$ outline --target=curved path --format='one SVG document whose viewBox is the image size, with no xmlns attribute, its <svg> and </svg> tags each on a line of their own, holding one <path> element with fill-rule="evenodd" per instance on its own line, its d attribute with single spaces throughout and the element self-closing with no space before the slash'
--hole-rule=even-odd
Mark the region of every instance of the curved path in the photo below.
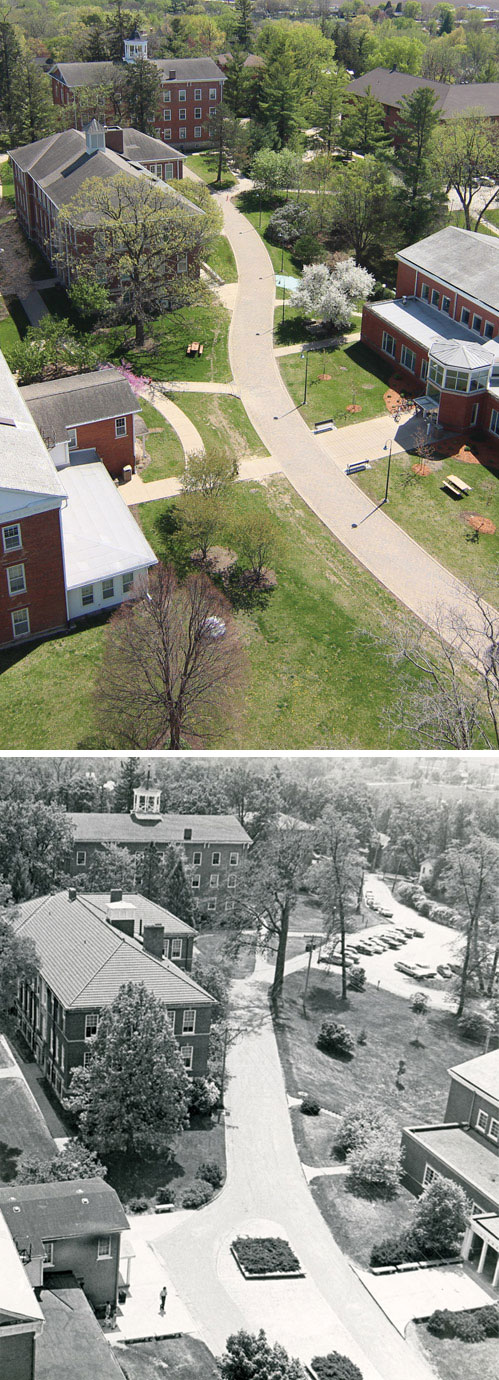
<svg viewBox="0 0 499 1380">
<path fill-rule="evenodd" d="M 389 518 L 385 510 L 372 511 L 372 503 L 332 459 L 332 446 L 340 453 L 348 447 L 347 431 L 354 433 L 355 427 L 336 432 L 328 445 L 310 431 L 284 385 L 274 353 L 273 338 L 275 283 L 271 261 L 260 235 L 227 196 L 219 196 L 225 232 L 236 257 L 239 284 L 229 337 L 230 360 L 237 391 L 256 430 L 294 489 L 331 532 L 375 578 L 425 622 L 440 629 L 452 641 L 452 613 L 461 610 L 480 627 L 466 587 Z M 379 455 L 379 442 L 369 456 L 373 459 Z"/>
<path fill-rule="evenodd" d="M 267 1001 L 270 968 L 260 965 L 251 979 L 233 984 L 235 1024 L 240 1034 L 228 1052 L 227 1129 L 227 1182 L 218 1198 L 198 1213 L 176 1215 L 165 1223 L 164 1235 L 154 1231 L 154 1249 L 164 1260 L 167 1274 L 192 1317 L 196 1329 L 215 1353 L 222 1352 L 228 1334 L 243 1327 L 253 1331 L 263 1326 L 271 1340 L 279 1340 L 291 1354 L 305 1361 L 334 1349 L 351 1356 L 368 1380 L 431 1380 L 432 1372 L 413 1352 L 368 1293 L 335 1242 L 308 1189 L 294 1143 L 281 1067 Z M 228 1247 L 236 1235 L 282 1235 L 288 1239 L 305 1269 L 305 1279 L 289 1281 L 243 1281 Z"/>
</svg>

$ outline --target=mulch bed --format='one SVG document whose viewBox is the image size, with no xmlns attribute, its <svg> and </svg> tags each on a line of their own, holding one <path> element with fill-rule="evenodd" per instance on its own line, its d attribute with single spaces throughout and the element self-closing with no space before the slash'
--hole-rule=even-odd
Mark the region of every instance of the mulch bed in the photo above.
<svg viewBox="0 0 499 1380">
<path fill-rule="evenodd" d="M 416 463 L 412 467 L 413 472 L 420 477 L 426 477 L 431 474 L 431 470 L 429 466 L 423 462 Z"/>
<path fill-rule="evenodd" d="M 496 531 L 496 526 L 492 520 L 486 517 L 481 516 L 477 514 L 466 512 L 464 515 L 466 523 L 480 533 L 480 535 L 494 535 Z"/>
<path fill-rule="evenodd" d="M 353 414 L 361 413 L 363 407 L 359 404 L 351 404 L 346 406 L 346 412 Z"/>
<path fill-rule="evenodd" d="M 489 468 L 497 468 L 499 464 L 497 450 L 492 444 L 485 440 L 471 439 L 464 434 L 460 434 L 437 443 L 435 447 L 436 452 L 444 458 L 456 463 L 476 464 Z"/>
</svg>

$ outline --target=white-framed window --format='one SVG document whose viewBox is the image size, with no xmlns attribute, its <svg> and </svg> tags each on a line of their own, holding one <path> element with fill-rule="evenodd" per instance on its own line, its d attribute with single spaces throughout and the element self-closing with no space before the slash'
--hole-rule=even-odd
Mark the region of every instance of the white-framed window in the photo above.
<svg viewBox="0 0 499 1380">
<path fill-rule="evenodd" d="M 422 282 L 420 293 L 421 299 L 424 301 L 428 301 L 429 297 L 429 289 L 428 284 Z"/>
<path fill-rule="evenodd" d="M 395 356 L 396 346 L 395 338 L 385 331 L 384 330 L 382 338 L 382 350 L 393 358 Z"/>
<path fill-rule="evenodd" d="M 199 124 L 194 127 L 194 138 L 199 139 L 203 138 L 202 137 L 202 128 Z"/>
<path fill-rule="evenodd" d="M 127 421 L 126 416 L 115 417 L 115 434 L 116 438 L 124 437 L 127 433 Z"/>
<path fill-rule="evenodd" d="M 212 866 L 220 866 L 221 860 L 221 854 L 219 850 L 212 852 Z"/>
<path fill-rule="evenodd" d="M 94 592 L 93 585 L 88 585 L 81 588 L 81 598 L 82 606 L 84 607 L 94 604 Z"/>
<path fill-rule="evenodd" d="M 70 428 L 67 428 L 67 440 L 69 449 L 76 448 L 78 443 L 77 436 L 77 429 L 74 427 Z"/>
<path fill-rule="evenodd" d="M 478 314 L 474 314 L 472 320 L 472 329 L 477 332 L 481 333 L 482 323 L 482 318 Z"/>
<path fill-rule="evenodd" d="M 24 608 L 13 611 L 11 616 L 14 638 L 22 637 L 30 633 L 29 609 Z"/>
<path fill-rule="evenodd" d="M 180 1051 L 182 1060 L 186 1069 L 191 1071 L 193 1062 L 193 1047 L 186 1045 L 182 1046 Z"/>
<path fill-rule="evenodd" d="M 494 336 L 495 330 L 493 323 L 486 321 L 484 327 L 484 337 L 488 339 L 492 338 Z"/>
<path fill-rule="evenodd" d="M 50 1240 L 48 1241 L 43 1241 L 43 1246 L 44 1252 L 43 1263 L 44 1267 L 52 1267 L 54 1264 L 54 1241 Z"/>
<path fill-rule="evenodd" d="M 167 1009 L 167 1017 L 170 1023 L 173 1032 L 175 1029 L 175 1014 L 176 1014 L 174 1009 Z"/>
<path fill-rule="evenodd" d="M 170 139 L 171 137 L 171 128 L 164 128 L 162 135 L 163 140 L 166 141 Z"/>
<path fill-rule="evenodd" d="M 441 307 L 442 311 L 449 315 L 450 312 L 451 300 L 448 296 L 444 295 L 442 298 L 442 305 Z"/>
<path fill-rule="evenodd" d="M 461 324 L 469 325 L 470 317 L 470 312 L 468 308 L 462 306 L 461 313 Z"/>
<path fill-rule="evenodd" d="M 98 1013 L 94 1012 L 85 1014 L 85 1039 L 91 1039 L 96 1035 L 98 1027 L 99 1019 Z"/>
<path fill-rule="evenodd" d="M 185 140 L 187 136 L 187 132 L 185 127 L 181 127 L 183 128 L 179 128 L 179 139 L 181 140 Z"/>
<path fill-rule="evenodd" d="M 208 900 L 207 909 L 210 912 L 214 912 L 217 908 L 217 898 L 211 898 Z"/>
<path fill-rule="evenodd" d="M 198 88 L 194 88 L 194 99 L 198 101 L 202 99 L 202 89 Z"/>
<path fill-rule="evenodd" d="M 199 889 L 200 887 L 200 880 L 199 876 L 195 876 L 191 878 L 191 888 L 194 889 Z"/>
<path fill-rule="evenodd" d="M 134 580 L 134 576 L 133 572 L 126 572 L 122 577 L 122 589 L 124 594 L 128 593 L 133 587 Z"/>
<path fill-rule="evenodd" d="M 88 1067 L 93 1056 L 93 1051 L 89 1050 L 84 1051 L 83 1058 L 83 1066 L 84 1068 Z"/>
<path fill-rule="evenodd" d="M 229 856 L 229 865 L 232 867 L 238 865 L 239 856 L 237 852 L 231 852 Z"/>
<path fill-rule="evenodd" d="M 10 596 L 26 592 L 25 568 L 23 564 L 18 564 L 7 568 L 7 576 L 9 592 Z"/>
<path fill-rule="evenodd" d="M 19 523 L 15 523 L 2 527 L 3 548 L 6 553 L 12 550 L 20 549 L 22 545 L 21 536 L 21 528 Z"/>
<path fill-rule="evenodd" d="M 202 119 L 202 111 L 201 107 L 195 107 L 194 110 L 194 118 L 198 120 Z"/>
<path fill-rule="evenodd" d="M 215 107 L 210 107 L 209 110 L 209 117 L 212 118 L 216 116 L 217 112 L 217 108 Z"/>
<path fill-rule="evenodd" d="M 219 874 L 210 874 L 210 889 L 214 889 L 218 888 L 219 882 Z"/>
<path fill-rule="evenodd" d="M 179 90 L 178 94 L 178 98 L 180 104 L 186 101 L 186 91 L 185 89 L 183 90 Z"/>
<path fill-rule="evenodd" d="M 186 1009 L 183 1011 L 182 1034 L 192 1034 L 195 1032 L 196 1020 L 196 1013 L 195 1009 Z"/>
<path fill-rule="evenodd" d="M 186 120 L 187 116 L 187 113 L 185 108 L 181 109 L 179 109 L 178 116 L 179 116 L 179 120 Z"/>
<path fill-rule="evenodd" d="M 486 1112 L 482 1110 L 480 1110 L 477 1115 L 475 1125 L 476 1129 L 480 1132 L 484 1134 L 487 1132 L 489 1123 L 489 1118 Z"/>
<path fill-rule="evenodd" d="M 499 434 L 499 411 L 495 409 L 492 409 L 490 421 L 489 426 L 489 430 L 495 433 L 495 434 Z"/>
<path fill-rule="evenodd" d="M 235 889 L 236 885 L 237 879 L 235 875 L 230 875 L 227 881 L 227 885 L 229 889 Z"/>
<path fill-rule="evenodd" d="M 182 957 L 182 938 L 173 938 L 171 942 L 171 959 Z"/>
<path fill-rule="evenodd" d="M 177 255 L 177 274 L 180 275 L 184 274 L 188 272 L 188 254 L 183 254 L 181 255 Z"/>
<path fill-rule="evenodd" d="M 400 362 L 408 371 L 413 372 L 415 371 L 416 357 L 414 351 L 405 345 L 402 345 L 401 352 Z"/>
<path fill-rule="evenodd" d="M 423 1186 L 425 1187 L 429 1185 L 435 1181 L 440 1176 L 433 1166 L 427 1163 L 425 1167 L 423 1179 Z"/>
<path fill-rule="evenodd" d="M 438 307 L 440 298 L 439 291 L 434 288 L 431 293 L 431 304 Z"/>
<path fill-rule="evenodd" d="M 194 866 L 200 866 L 202 861 L 202 853 L 199 851 L 194 851 L 192 861 Z"/>
<path fill-rule="evenodd" d="M 77 850 L 76 855 L 76 862 L 77 866 L 84 866 L 86 862 L 86 850 Z"/>
<path fill-rule="evenodd" d="M 168 89 L 163 92 L 163 102 L 168 105 L 171 101 L 171 91 Z"/>
<path fill-rule="evenodd" d="M 112 1257 L 111 1242 L 110 1234 L 106 1236 L 100 1237 L 99 1236 L 97 1246 L 97 1259 L 108 1259 Z"/>
<path fill-rule="evenodd" d="M 234 901 L 230 900 L 225 902 L 225 911 L 228 912 L 232 912 L 234 909 Z"/>
<path fill-rule="evenodd" d="M 174 172 L 173 163 L 169 162 L 164 164 L 164 180 L 170 180 L 174 177 Z"/>
<path fill-rule="evenodd" d="M 215 88 L 210 88 L 209 91 L 209 100 L 217 100 L 217 89 Z"/>
<path fill-rule="evenodd" d="M 489 1138 L 498 1143 L 499 1137 L 499 1120 L 495 1118 L 491 1118 L 488 1134 Z"/>
<path fill-rule="evenodd" d="M 470 425 L 472 426 L 476 425 L 478 417 L 479 406 L 478 402 L 473 404 L 470 421 Z"/>
<path fill-rule="evenodd" d="M 102 582 L 102 596 L 104 600 L 106 600 L 114 598 L 114 582 L 113 578 L 109 578 Z"/>
</svg>

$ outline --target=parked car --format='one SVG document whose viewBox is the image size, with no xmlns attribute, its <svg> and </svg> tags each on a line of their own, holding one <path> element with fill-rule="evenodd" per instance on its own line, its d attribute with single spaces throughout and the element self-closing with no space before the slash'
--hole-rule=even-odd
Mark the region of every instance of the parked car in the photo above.
<svg viewBox="0 0 499 1380">
<path fill-rule="evenodd" d="M 413 970 L 415 976 L 422 981 L 431 981 L 437 978 L 437 971 L 419 964 L 415 964 Z"/>
<path fill-rule="evenodd" d="M 385 906 L 380 906 L 380 913 L 383 917 L 388 918 L 393 918 L 393 910 Z"/>
<path fill-rule="evenodd" d="M 342 956 L 340 950 L 332 955 L 330 960 L 334 965 L 338 966 L 342 966 Z M 354 962 L 353 958 L 349 957 L 345 954 L 345 967 L 349 968 L 353 966 Z"/>
<path fill-rule="evenodd" d="M 384 952 L 385 946 L 376 939 L 371 939 L 373 940 L 368 941 L 370 948 L 370 952 L 373 954 L 379 954 Z"/>
<path fill-rule="evenodd" d="M 401 946 L 403 942 L 401 938 L 395 935 L 384 935 L 382 937 L 384 942 L 389 948 L 393 949 L 397 949 Z"/>
<path fill-rule="evenodd" d="M 448 964 L 437 964 L 437 973 L 442 977 L 449 980 L 452 976 L 452 970 Z"/>
<path fill-rule="evenodd" d="M 416 972 L 414 968 L 410 965 L 405 962 L 401 961 L 396 961 L 394 965 L 395 969 L 403 973 L 412 977 L 416 977 Z"/>
<path fill-rule="evenodd" d="M 366 955 L 370 955 L 373 951 L 370 943 L 366 940 L 361 940 L 357 945 L 357 952 Z"/>
</svg>

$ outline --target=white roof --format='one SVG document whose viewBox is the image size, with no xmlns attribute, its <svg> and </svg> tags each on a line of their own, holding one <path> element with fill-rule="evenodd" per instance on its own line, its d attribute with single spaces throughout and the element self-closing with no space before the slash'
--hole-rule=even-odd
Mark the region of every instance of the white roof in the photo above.
<svg viewBox="0 0 499 1380">
<path fill-rule="evenodd" d="M 461 1080 L 471 1085 L 487 1097 L 499 1102 L 499 1049 L 471 1059 L 448 1070 L 451 1075 L 455 1075 Z"/>
<path fill-rule="evenodd" d="M 12 1315 L 12 1320 L 33 1321 L 43 1324 L 43 1314 L 30 1283 L 6 1222 L 0 1210 L 0 1314 Z"/>
<path fill-rule="evenodd" d="M 62 529 L 66 575 L 66 585 L 68 590 L 131 571 L 149 567 L 157 563 L 157 558 L 115 486 L 102 462 L 77 465 L 71 465 L 59 472 L 68 496 L 68 505 L 62 509 Z"/>
<path fill-rule="evenodd" d="M 26 404 L 23 399 L 2 353 L 0 351 L 0 489 L 60 499 L 64 496 L 64 487 Z"/>
<path fill-rule="evenodd" d="M 465 369 L 467 370 L 488 367 L 492 364 L 495 358 L 495 351 L 488 350 L 476 342 L 468 342 L 454 338 L 450 340 L 434 344 L 431 349 L 431 355 L 433 359 L 445 366 Z"/>
<path fill-rule="evenodd" d="M 369 309 L 387 325 L 394 327 L 409 338 L 427 349 L 441 341 L 451 340 L 481 345 L 482 341 L 480 334 L 426 303 L 419 298 L 408 297 L 405 302 L 401 299 L 373 304 L 368 304 Z M 497 343 L 493 340 L 489 340 L 486 345 L 494 357 L 497 353 Z"/>
</svg>

